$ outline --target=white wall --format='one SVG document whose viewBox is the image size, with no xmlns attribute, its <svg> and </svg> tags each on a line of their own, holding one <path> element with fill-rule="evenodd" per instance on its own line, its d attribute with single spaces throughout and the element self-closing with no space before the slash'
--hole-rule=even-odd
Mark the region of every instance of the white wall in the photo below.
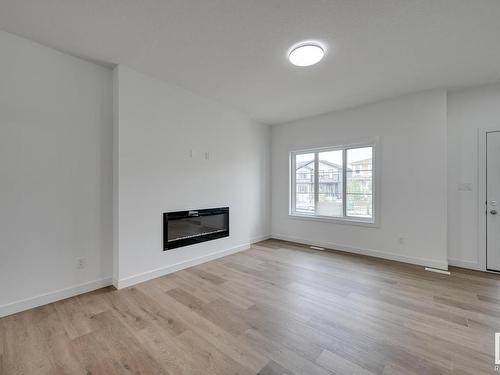
<svg viewBox="0 0 500 375">
<path fill-rule="evenodd" d="M 273 199 L 272 234 L 277 237 L 437 267 L 446 267 L 447 249 L 450 263 L 471 268 L 480 268 L 481 254 L 477 246 L 477 128 L 500 127 L 500 84 L 450 92 L 434 91 L 406 96 L 354 109 L 336 112 L 269 128 L 251 121 L 246 116 L 206 99 L 123 67 L 115 70 L 115 105 L 113 110 L 112 70 L 67 55 L 4 32 L 0 32 L 0 243 L 0 316 L 109 284 L 114 263 L 114 278 L 119 287 L 245 248 L 251 242 L 269 235 L 271 231 L 271 190 Z M 381 214 L 379 227 L 373 228 L 292 219 L 288 217 L 288 151 L 341 143 L 379 136 L 380 140 Z M 231 207 L 231 237 L 164 252 L 162 248 L 162 213 L 166 211 L 227 205 Z M 86 258 L 86 269 L 76 270 L 77 258 Z M 457 186 L 472 183 L 472 191 L 460 191 Z M 203 159 L 206 151 L 210 152 L 210 160 Z M 405 238 L 404 244 L 397 243 L 400 236 Z M 113 235 L 116 240 L 112 259 Z M 113 231 L 113 197 L 115 202 Z"/>
<path fill-rule="evenodd" d="M 402 97 L 353 109 L 336 112 L 272 127 L 272 237 L 280 238 L 419 264 L 447 268 L 447 220 L 446 119 L 446 91 L 432 91 Z M 378 172 L 380 177 L 380 224 L 378 228 L 319 222 L 288 217 L 289 151 L 347 143 L 380 136 Z M 404 236 L 404 244 L 399 243 L 399 236 Z"/>
<path fill-rule="evenodd" d="M 500 83 L 497 84 L 449 92 L 448 98 L 448 241 L 448 249 L 450 264 L 470 268 L 482 268 L 486 249 L 478 249 L 478 129 L 496 128 L 500 131 Z M 472 184 L 472 190 L 459 189 L 459 185 Z"/>
<path fill-rule="evenodd" d="M 115 178 L 118 188 L 114 196 L 119 202 L 114 214 L 118 220 L 115 240 L 118 269 L 114 282 L 119 288 L 169 272 L 176 269 L 244 248 L 252 241 L 269 235 L 270 219 L 270 127 L 252 122 L 244 115 L 179 88 L 141 74 L 120 65 L 114 75 L 118 79 L 115 114 L 119 117 L 115 125 L 118 149 Z M 230 206 L 230 237 L 167 251 L 162 250 L 162 212 L 213 207 Z M 210 160 L 204 160 L 204 152 L 210 152 Z M 194 157 L 190 159 L 190 150 L 194 150 Z"/>
<path fill-rule="evenodd" d="M 0 202 L 0 316 L 29 307 L 107 284 L 111 275 L 112 235 L 112 70 L 61 53 L 7 33 L 0 31 Z M 86 258 L 86 267 L 82 270 L 76 270 L 76 258 Z"/>
</svg>

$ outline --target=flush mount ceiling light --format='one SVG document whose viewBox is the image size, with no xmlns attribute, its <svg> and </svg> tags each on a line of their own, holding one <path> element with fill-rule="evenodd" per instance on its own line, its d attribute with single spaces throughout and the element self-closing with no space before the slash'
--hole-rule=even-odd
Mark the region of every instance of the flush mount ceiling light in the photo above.
<svg viewBox="0 0 500 375">
<path fill-rule="evenodd" d="M 321 61 L 324 56 L 325 52 L 324 48 L 320 44 L 316 42 L 303 42 L 291 48 L 288 56 L 289 60 L 293 65 L 302 67 L 309 66 L 313 65 Z"/>
</svg>

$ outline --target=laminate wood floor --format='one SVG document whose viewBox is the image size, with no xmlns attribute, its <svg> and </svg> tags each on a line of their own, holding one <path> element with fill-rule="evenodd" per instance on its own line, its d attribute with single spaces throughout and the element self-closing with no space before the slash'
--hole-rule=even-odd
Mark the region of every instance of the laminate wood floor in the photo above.
<svg viewBox="0 0 500 375">
<path fill-rule="evenodd" d="M 282 241 L 268 240 L 252 246 L 250 250 L 216 260 L 119 291 L 107 288 L 13 315 L 0 319 L 0 374 L 9 374 L 228 374 L 271 374 L 471 374 L 494 373 L 494 333 L 500 330 L 500 278 L 495 275 L 453 268 L 451 276 L 429 273 L 420 267 L 338 252 L 311 251 L 307 247 Z"/>
</svg>

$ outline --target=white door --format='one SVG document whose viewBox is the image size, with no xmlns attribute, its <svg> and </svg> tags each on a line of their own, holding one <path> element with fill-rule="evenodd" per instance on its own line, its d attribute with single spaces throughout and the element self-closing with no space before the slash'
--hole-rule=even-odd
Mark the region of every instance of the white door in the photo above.
<svg viewBox="0 0 500 375">
<path fill-rule="evenodd" d="M 487 148 L 486 185 L 487 189 L 486 194 L 486 214 L 487 236 L 487 270 L 500 271 L 500 131 L 495 132 L 488 132 L 486 142 Z"/>
</svg>

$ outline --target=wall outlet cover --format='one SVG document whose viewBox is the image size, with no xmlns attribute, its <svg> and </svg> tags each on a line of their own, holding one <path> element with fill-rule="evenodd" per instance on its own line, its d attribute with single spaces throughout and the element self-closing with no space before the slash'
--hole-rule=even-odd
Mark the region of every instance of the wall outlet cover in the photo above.
<svg viewBox="0 0 500 375">
<path fill-rule="evenodd" d="M 471 183 L 459 183 L 458 186 L 458 190 L 461 191 L 472 191 L 473 189 L 473 184 Z"/>
<path fill-rule="evenodd" d="M 86 266 L 86 259 L 84 258 L 78 258 L 77 261 L 77 269 L 84 269 Z"/>
</svg>

